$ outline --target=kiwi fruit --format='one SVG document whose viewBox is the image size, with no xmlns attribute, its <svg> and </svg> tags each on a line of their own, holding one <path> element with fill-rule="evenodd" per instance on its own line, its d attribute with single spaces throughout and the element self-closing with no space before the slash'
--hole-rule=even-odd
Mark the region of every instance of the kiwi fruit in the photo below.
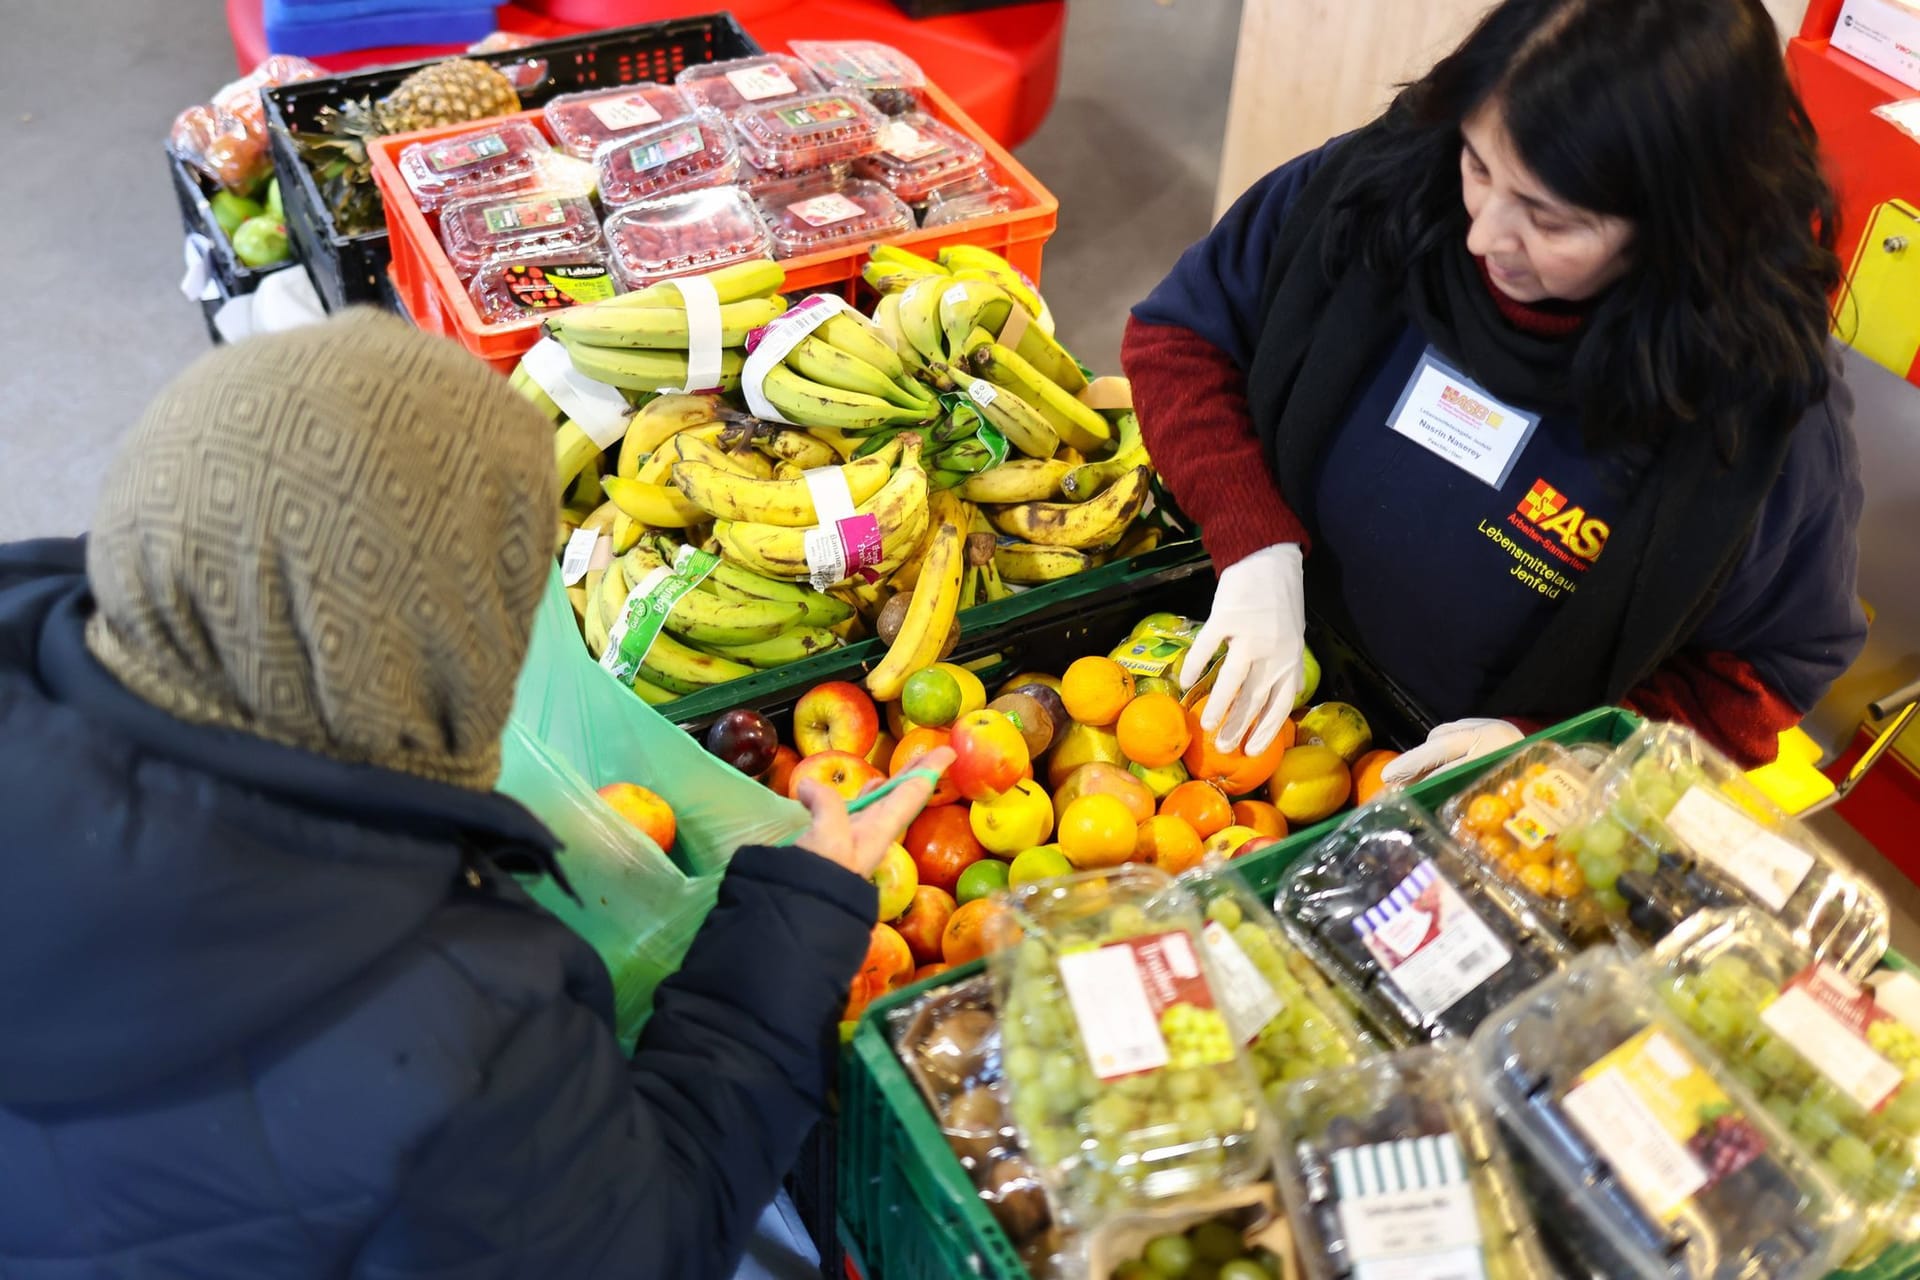
<svg viewBox="0 0 1920 1280">
<path fill-rule="evenodd" d="M 1016 1244 L 1028 1240 L 1044 1231 L 1049 1224 L 1051 1216 L 1046 1196 L 1031 1165 L 1021 1157 L 1002 1157 L 991 1166 L 981 1196 L 996 1219 Z"/>
<path fill-rule="evenodd" d="M 971 1167 L 981 1166 L 996 1152 L 1006 1148 L 1007 1142 L 1004 1133 L 1008 1118 L 1001 1100 L 986 1086 L 975 1086 L 956 1096 L 948 1105 L 943 1123 L 951 1148 Z"/>
<path fill-rule="evenodd" d="M 918 1052 L 922 1068 L 932 1079 L 950 1089 L 966 1088 L 980 1077 L 989 1055 L 997 1046 L 997 1025 L 992 1013 L 978 1009 L 960 1009 L 940 1019 L 920 1046 Z"/>
<path fill-rule="evenodd" d="M 1031 757 L 1037 759 L 1050 748 L 1054 737 L 1055 722 L 1050 712 L 1042 703 L 1027 693 L 1014 692 L 999 696 L 987 704 L 987 709 L 1007 715 L 1021 731 Z"/>
<path fill-rule="evenodd" d="M 883 644 L 892 645 L 903 623 L 911 603 L 912 591 L 895 593 L 882 607 L 875 621 L 875 630 Z M 961 637 L 961 626 L 956 618 L 941 649 L 938 660 L 944 660 L 953 652 Z"/>
</svg>

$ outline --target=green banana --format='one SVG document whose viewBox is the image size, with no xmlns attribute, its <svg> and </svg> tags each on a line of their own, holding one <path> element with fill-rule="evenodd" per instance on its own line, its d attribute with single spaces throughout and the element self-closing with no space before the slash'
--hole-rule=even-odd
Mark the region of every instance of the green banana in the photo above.
<svg viewBox="0 0 1920 1280">
<path fill-rule="evenodd" d="M 961 486 L 971 478 L 971 473 L 954 470 L 936 468 L 928 472 L 930 488 L 938 490 L 950 490 Z"/>
<path fill-rule="evenodd" d="M 959 363 L 969 337 L 976 329 L 986 331 L 990 339 L 1004 328 L 1014 304 L 1011 298 L 997 284 L 972 280 L 954 280 L 939 295 L 938 316 L 952 362 Z"/>
<path fill-rule="evenodd" d="M 574 482 L 601 452 L 599 446 L 568 418 L 562 421 L 555 433 L 554 441 L 556 462 L 556 493 L 563 496 Z"/>
<path fill-rule="evenodd" d="M 885 377 L 896 382 L 907 380 L 910 376 L 898 352 L 875 325 L 857 312 L 849 310 L 836 313 L 815 330 L 816 335 L 832 346 L 875 367 Z"/>
<path fill-rule="evenodd" d="M 716 296 L 723 305 L 778 292 L 784 285 L 784 269 L 770 259 L 758 259 L 719 268 L 704 274 L 704 279 L 713 286 Z M 677 284 L 667 280 L 595 305 L 601 307 L 679 308 L 685 305 Z"/>
<path fill-rule="evenodd" d="M 977 473 L 993 465 L 995 460 L 992 452 L 985 443 L 974 437 L 948 445 L 930 458 L 930 463 L 934 468 Z"/>
<path fill-rule="evenodd" d="M 801 622 L 805 625 L 829 627 L 846 621 L 853 613 L 851 607 L 830 596 L 794 582 L 767 579 L 733 563 L 722 561 L 701 584 L 755 598 L 800 604 L 806 610 Z"/>
<path fill-rule="evenodd" d="M 832 631 L 823 626 L 796 626 L 768 640 L 755 643 L 727 645 L 713 644 L 703 646 L 718 655 L 760 669 L 769 669 L 783 666 L 839 646 L 839 641 Z"/>
<path fill-rule="evenodd" d="M 890 378 L 874 365 L 826 341 L 816 333 L 805 336 L 785 357 L 785 363 L 801 376 L 831 388 L 868 395 L 912 411 L 928 412 L 932 406 L 931 397 L 911 393 Z"/>
<path fill-rule="evenodd" d="M 800 604 L 761 599 L 730 600 L 696 590 L 679 597 L 665 623 L 668 630 L 698 644 L 740 644 L 766 641 L 801 623 L 806 611 Z M 668 567 L 666 561 L 654 547 L 642 543 L 622 556 L 622 569 L 630 583 L 639 583 L 648 573 Z"/>
<path fill-rule="evenodd" d="M 937 261 L 959 278 L 980 278 L 990 280 L 1000 285 L 1010 297 L 1033 316 L 1036 324 L 1049 334 L 1054 332 L 1055 326 L 1052 314 L 1044 299 L 1026 275 L 1000 255 L 981 246 L 958 244 L 945 247 L 938 252 Z"/>
<path fill-rule="evenodd" d="M 964 388 L 982 416 L 1002 433 L 1013 447 L 1030 458 L 1041 460 L 1051 459 L 1059 448 L 1060 436 L 1053 424 L 1033 405 L 1009 388 L 992 384 L 982 379 L 970 379 Z"/>
<path fill-rule="evenodd" d="M 898 311 L 902 332 L 924 363 L 927 374 L 941 390 L 953 390 L 939 317 L 940 295 L 946 284 L 946 277 L 929 277 L 917 282 L 900 295 Z"/>
<path fill-rule="evenodd" d="M 848 431 L 865 431 L 893 425 L 913 425 L 930 420 L 931 411 L 903 408 L 879 397 L 828 386 L 803 376 L 785 364 L 779 364 L 768 371 L 761 393 L 783 415 L 798 425 L 827 427 Z"/>
<path fill-rule="evenodd" d="M 663 387 L 684 386 L 688 376 L 688 358 L 684 351 L 636 349 L 632 350 L 593 346 L 570 339 L 563 333 L 560 337 L 577 371 L 585 377 L 625 390 L 656 391 Z M 731 391 L 738 387 L 744 356 L 740 350 L 731 348 L 722 351 L 721 391 Z"/>
<path fill-rule="evenodd" d="M 664 690 L 683 695 L 693 693 L 710 686 L 753 674 L 754 668 L 732 660 L 701 652 L 683 643 L 664 630 L 656 638 L 651 648 L 641 663 L 640 672 L 645 679 Z"/>
<path fill-rule="evenodd" d="M 1062 441 L 1087 454 L 1105 451 L 1114 434 L 1111 425 L 1095 411 L 1040 373 L 1019 355 L 997 342 L 975 350 L 969 359 L 973 371 L 996 386 L 1010 391 L 1033 407 L 1054 427 Z"/>
<path fill-rule="evenodd" d="M 674 701 L 681 695 L 652 683 L 642 677 L 636 675 L 631 686 L 634 693 L 649 705 L 659 706 Z"/>
<path fill-rule="evenodd" d="M 509 385 L 519 392 L 531 402 L 556 425 L 562 422 L 567 415 L 526 370 L 524 361 L 516 364 L 509 378 Z"/>
<path fill-rule="evenodd" d="M 1062 493 L 1069 501 L 1080 502 L 1090 499 L 1138 466 L 1150 463 L 1141 435 L 1137 416 L 1130 411 L 1118 416 L 1116 427 L 1118 433 L 1113 454 L 1105 459 L 1080 465 L 1068 472 L 1061 484 Z"/>
<path fill-rule="evenodd" d="M 568 341 L 610 348 L 687 350 L 690 342 L 688 316 L 684 310 L 668 307 L 607 308 L 590 306 L 559 311 L 546 321 L 547 332 Z M 721 344 L 725 347 L 741 347 L 749 334 L 785 312 L 786 300 L 777 295 L 771 298 L 754 298 L 720 306 Z"/>
</svg>

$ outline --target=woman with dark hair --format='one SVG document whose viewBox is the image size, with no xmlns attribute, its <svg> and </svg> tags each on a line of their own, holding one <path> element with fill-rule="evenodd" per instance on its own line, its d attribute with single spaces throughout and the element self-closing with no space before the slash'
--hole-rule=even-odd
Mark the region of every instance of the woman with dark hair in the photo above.
<svg viewBox="0 0 1920 1280">
<path fill-rule="evenodd" d="M 1786 78 L 1774 25 L 1758 0 L 1507 0 L 1372 124 L 1284 165 L 1254 186 L 1132 315 L 1123 350 L 1149 448 L 1182 505 L 1208 514 L 1203 534 L 1220 576 L 1214 610 L 1181 675 L 1188 684 L 1228 644 L 1205 719 L 1226 744 L 1263 748 L 1278 732 L 1299 690 L 1309 579 L 1314 610 L 1444 723 L 1387 771 L 1399 782 L 1517 740 L 1516 720 L 1554 720 L 1606 702 L 1691 724 L 1741 762 L 1760 763 L 1861 650 L 1866 624 L 1854 591 L 1861 489 L 1847 397 L 1828 338 L 1830 296 L 1839 283 L 1834 198 L 1821 174 L 1813 129 Z"/>
</svg>

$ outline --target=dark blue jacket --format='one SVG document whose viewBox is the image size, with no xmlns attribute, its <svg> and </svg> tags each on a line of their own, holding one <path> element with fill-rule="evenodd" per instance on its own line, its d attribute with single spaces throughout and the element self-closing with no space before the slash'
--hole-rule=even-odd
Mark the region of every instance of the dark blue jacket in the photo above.
<svg viewBox="0 0 1920 1280">
<path fill-rule="evenodd" d="M 519 804 L 175 721 L 128 694 L 82 646 L 89 600 L 77 541 L 0 545 L 0 1245 L 4 1280 L 191 1277 L 540 1278 L 725 1277 L 819 1112 L 830 1071 L 833 1021 L 868 942 L 874 890 L 856 876 L 799 850 L 743 849 L 682 971 L 665 985 L 635 1058 L 623 1059 L 612 1035 L 610 982 L 596 954 L 527 900 L 498 866 L 548 861 L 552 838 Z"/>
</svg>

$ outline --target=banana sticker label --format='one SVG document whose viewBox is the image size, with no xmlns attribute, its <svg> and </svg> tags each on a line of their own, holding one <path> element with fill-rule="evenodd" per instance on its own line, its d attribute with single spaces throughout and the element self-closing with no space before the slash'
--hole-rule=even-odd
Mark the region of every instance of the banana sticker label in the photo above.
<svg viewBox="0 0 1920 1280">
<path fill-rule="evenodd" d="M 1540 418 L 1505 404 L 1445 362 L 1430 346 L 1421 357 L 1388 422 L 1389 428 L 1496 489 L 1503 487 Z"/>
</svg>

